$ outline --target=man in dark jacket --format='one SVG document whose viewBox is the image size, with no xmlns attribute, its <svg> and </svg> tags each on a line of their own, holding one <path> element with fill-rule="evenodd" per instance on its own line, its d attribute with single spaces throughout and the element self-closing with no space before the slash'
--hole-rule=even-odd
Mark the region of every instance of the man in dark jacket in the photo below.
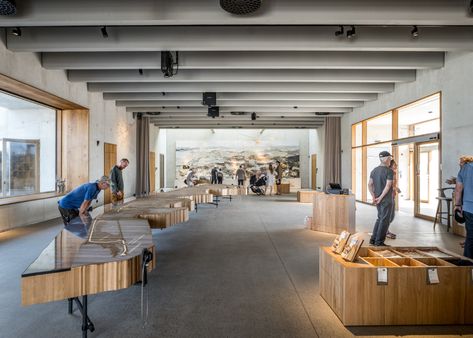
<svg viewBox="0 0 473 338">
<path fill-rule="evenodd" d="M 217 167 L 214 166 L 212 170 L 211 171 L 211 184 L 217 184 L 217 174 L 218 172 Z"/>
<path fill-rule="evenodd" d="M 112 193 L 112 204 L 116 205 L 123 203 L 124 195 L 124 184 L 122 174 L 122 170 L 126 168 L 129 164 L 129 160 L 123 157 L 120 162 L 111 169 L 110 173 L 110 177 Z"/>
</svg>

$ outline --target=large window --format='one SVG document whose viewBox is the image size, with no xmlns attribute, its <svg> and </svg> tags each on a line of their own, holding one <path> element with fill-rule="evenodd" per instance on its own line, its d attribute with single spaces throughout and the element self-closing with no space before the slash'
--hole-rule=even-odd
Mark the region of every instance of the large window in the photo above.
<svg viewBox="0 0 473 338">
<path fill-rule="evenodd" d="M 435 204 L 435 195 L 438 184 L 438 173 L 434 173 L 432 168 L 439 167 L 439 159 L 438 152 L 433 151 L 427 155 L 419 150 L 419 191 L 414 193 L 415 160 L 414 153 L 415 143 L 420 141 L 409 138 L 426 135 L 440 131 L 440 94 L 438 93 L 417 101 L 355 124 L 352 127 L 352 189 L 358 201 L 371 202 L 371 197 L 368 191 L 368 185 L 370 173 L 379 163 L 378 155 L 381 151 L 386 150 L 393 154 L 398 163 L 398 180 L 399 187 L 402 192 L 399 196 L 399 204 L 401 208 L 408 209 L 413 205 L 414 196 L 419 196 L 415 214 L 422 214 L 430 216 L 431 212 L 423 212 L 427 207 Z M 417 149 L 436 148 L 436 144 Z M 425 183 L 425 177 L 430 177 L 429 182 Z M 399 146 L 391 144 L 395 141 L 399 142 Z"/>
<path fill-rule="evenodd" d="M 56 110 L 15 96 L 0 92 L 0 181 L 0 198 L 28 195 L 46 192 L 56 191 Z"/>
</svg>

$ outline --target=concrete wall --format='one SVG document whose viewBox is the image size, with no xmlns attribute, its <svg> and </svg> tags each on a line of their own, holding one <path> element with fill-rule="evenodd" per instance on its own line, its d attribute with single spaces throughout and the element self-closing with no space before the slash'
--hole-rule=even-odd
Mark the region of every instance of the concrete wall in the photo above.
<svg viewBox="0 0 473 338">
<path fill-rule="evenodd" d="M 301 187 L 308 188 L 310 183 L 309 130 L 265 130 L 261 135 L 259 129 L 235 130 L 222 130 L 216 129 L 214 134 L 209 130 L 180 130 L 168 129 L 160 140 L 166 140 L 166 152 L 165 156 L 166 168 L 166 187 L 173 187 L 175 182 L 176 160 L 176 141 L 181 140 L 203 141 L 212 143 L 212 138 L 215 138 L 214 142 L 222 141 L 226 139 L 233 140 L 240 138 L 246 140 L 257 137 L 263 141 L 268 140 L 278 140 L 282 142 L 295 140 L 300 146 L 300 165 Z"/>
<path fill-rule="evenodd" d="M 352 124 L 426 96 L 441 91 L 442 95 L 441 107 L 442 111 L 441 143 L 442 147 L 442 183 L 448 177 L 458 175 L 458 157 L 462 154 L 473 154 L 473 97 L 472 93 L 473 83 L 473 53 L 458 52 L 446 53 L 445 65 L 443 69 L 417 71 L 417 79 L 412 83 L 396 84 L 394 92 L 381 95 L 377 101 L 366 103 L 363 107 L 355 109 L 352 113 L 345 115 L 342 119 L 342 186 L 351 187 L 351 128 Z"/>
<path fill-rule="evenodd" d="M 135 153 L 136 137 L 136 129 L 135 122 L 130 114 L 126 112 L 124 107 L 115 107 L 114 101 L 104 101 L 101 93 L 88 93 L 85 83 L 72 83 L 67 80 L 66 72 L 58 70 L 47 70 L 42 68 L 39 55 L 32 53 L 13 53 L 6 49 L 4 41 L 0 40 L 0 73 L 31 85 L 81 105 L 90 109 L 89 126 L 89 179 L 94 180 L 104 174 L 104 142 L 117 144 L 117 155 L 119 159 L 126 156 L 130 161 L 130 165 L 123 173 L 125 185 L 125 193 L 127 197 L 132 196 L 135 190 L 136 157 Z M 57 199 L 53 198 L 10 205 L 0 206 L 0 231 L 19 226 L 26 225 L 58 217 L 57 206 Z M 0 38 L 4 39 L 4 32 L 0 29 Z M 103 203 L 103 192 L 99 199 L 99 203 Z"/>
</svg>

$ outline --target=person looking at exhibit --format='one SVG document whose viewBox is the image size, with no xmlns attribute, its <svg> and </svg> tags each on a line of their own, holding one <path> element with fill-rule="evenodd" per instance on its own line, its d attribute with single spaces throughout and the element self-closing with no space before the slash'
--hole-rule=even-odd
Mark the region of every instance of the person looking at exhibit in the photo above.
<svg viewBox="0 0 473 338">
<path fill-rule="evenodd" d="M 267 191 L 269 191 L 269 196 L 271 196 L 273 191 L 273 187 L 275 183 L 275 174 L 274 169 L 272 163 L 269 163 L 268 169 L 266 175 L 267 179 L 266 183 L 267 187 Z"/>
<path fill-rule="evenodd" d="M 460 159 L 460 166 L 461 168 L 456 178 L 455 195 L 455 201 L 454 214 L 459 213 L 464 218 L 465 222 L 466 237 L 464 245 L 464 257 L 473 258 L 473 156 L 462 156 Z"/>
<path fill-rule="evenodd" d="M 217 175 L 218 171 L 216 166 L 214 166 L 211 171 L 211 184 L 217 184 Z"/>
<path fill-rule="evenodd" d="M 398 178 L 397 174 L 398 166 L 395 160 L 391 159 L 390 167 L 393 172 L 393 180 L 392 199 L 393 197 L 392 207 L 390 215 L 390 224 L 392 223 L 395 217 L 396 201 L 396 196 L 401 192 L 399 188 L 398 187 Z M 392 239 L 396 239 L 397 235 L 391 232 L 390 232 L 388 227 L 388 229 L 386 237 Z"/>
<path fill-rule="evenodd" d="M 238 186 L 243 186 L 246 178 L 246 174 L 243 165 L 240 165 L 236 172 L 237 182 L 238 180 Z"/>
<path fill-rule="evenodd" d="M 185 180 L 184 183 L 189 187 L 193 186 L 194 184 L 193 180 L 195 179 L 194 169 L 192 167 L 189 171 Z"/>
<path fill-rule="evenodd" d="M 90 217 L 89 214 L 89 210 L 92 200 L 97 199 L 98 196 L 101 190 L 105 190 L 109 188 L 110 184 L 110 180 L 107 176 L 103 176 L 95 182 L 85 183 L 76 188 L 63 197 L 59 202 L 58 208 L 65 226 L 69 224 L 71 220 L 79 216 L 85 224 Z"/>
<path fill-rule="evenodd" d="M 221 168 L 219 168 L 217 174 L 217 182 L 218 184 L 222 184 L 223 182 L 223 173 Z"/>
<path fill-rule="evenodd" d="M 280 161 L 278 159 L 276 162 L 275 176 L 276 180 L 276 195 L 281 195 L 280 187 L 282 180 L 283 173 L 283 169 Z"/>
<path fill-rule="evenodd" d="M 129 164 L 129 160 L 123 157 L 120 162 L 113 167 L 110 172 L 110 179 L 112 194 L 111 199 L 113 205 L 122 204 L 124 199 L 124 183 L 123 179 L 122 172 Z"/>
<path fill-rule="evenodd" d="M 393 179 L 394 175 L 393 170 L 389 167 L 392 159 L 392 155 L 386 151 L 379 152 L 380 165 L 375 168 L 371 171 L 368 187 L 371 195 L 373 203 L 377 208 L 377 219 L 375 223 L 370 241 L 370 245 L 381 246 L 385 246 L 384 242 L 386 237 L 390 222 L 391 213 L 393 206 L 393 195 L 392 197 Z"/>
</svg>

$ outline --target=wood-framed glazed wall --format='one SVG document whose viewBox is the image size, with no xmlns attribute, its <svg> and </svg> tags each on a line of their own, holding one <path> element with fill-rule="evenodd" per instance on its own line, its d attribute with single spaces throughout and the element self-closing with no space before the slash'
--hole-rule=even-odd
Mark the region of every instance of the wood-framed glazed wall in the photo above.
<svg viewBox="0 0 473 338">
<path fill-rule="evenodd" d="M 367 179 L 367 149 L 371 146 L 391 143 L 392 151 L 392 155 L 397 162 L 399 158 L 399 149 L 397 145 L 393 144 L 395 142 L 404 141 L 412 138 L 411 136 L 407 137 L 399 138 L 399 110 L 408 106 L 436 95 L 439 95 L 439 121 L 440 127 L 438 132 L 439 136 L 438 142 L 439 146 L 439 160 L 440 164 L 439 173 L 439 187 L 441 187 L 442 177 L 442 103 L 442 92 L 438 91 L 381 113 L 359 121 L 353 124 L 351 129 L 352 135 L 352 190 L 356 195 L 356 149 L 362 149 L 362 181 L 361 185 L 362 191 L 362 200 L 357 199 L 357 202 L 368 204 L 372 204 L 367 201 L 367 188 L 368 184 Z M 380 142 L 370 143 L 367 142 L 367 125 L 368 121 L 373 120 L 389 113 L 391 114 L 391 125 L 392 131 L 391 140 L 385 140 Z M 361 124 L 362 134 L 362 140 L 361 145 L 356 145 L 356 126 Z M 420 214 L 417 205 L 414 211 L 414 216 L 430 220 L 434 219 Z M 415 194 L 414 199 L 418 201 L 419 189 L 415 189 Z M 398 196 L 396 196 L 396 206 L 398 206 Z"/>
<path fill-rule="evenodd" d="M 89 178 L 89 110 L 82 106 L 7 76 L 0 74 L 0 90 L 6 93 L 20 98 L 26 100 L 50 107 L 56 110 L 56 176 L 66 180 L 65 192 L 69 191 L 78 185 L 87 182 Z M 0 205 L 4 205 L 54 197 L 60 195 L 56 192 L 47 192 L 28 195 L 4 198 L 0 199 Z"/>
</svg>

